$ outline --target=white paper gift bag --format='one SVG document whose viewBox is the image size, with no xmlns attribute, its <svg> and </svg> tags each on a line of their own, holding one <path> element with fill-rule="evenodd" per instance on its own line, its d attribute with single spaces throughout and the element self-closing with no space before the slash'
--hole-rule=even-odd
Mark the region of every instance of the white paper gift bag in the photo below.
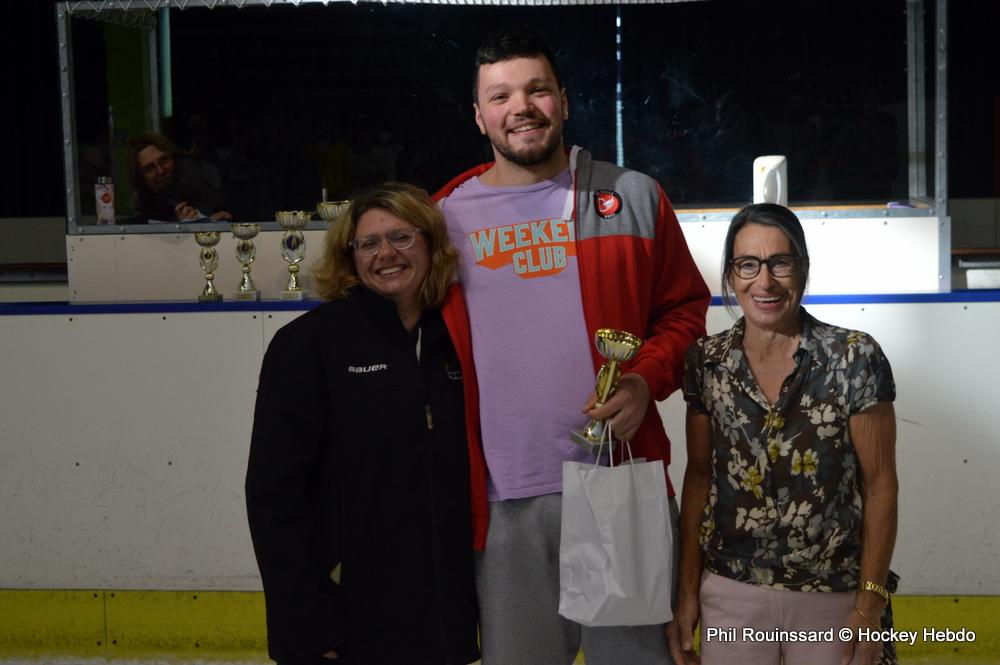
<svg viewBox="0 0 1000 665">
<path fill-rule="evenodd" d="M 564 461 L 560 555 L 560 615 L 586 626 L 615 626 L 661 624 L 671 620 L 673 535 L 670 522 L 664 465 L 660 462 L 631 463 L 631 450 L 624 442 L 629 461 L 615 466 Z"/>
</svg>

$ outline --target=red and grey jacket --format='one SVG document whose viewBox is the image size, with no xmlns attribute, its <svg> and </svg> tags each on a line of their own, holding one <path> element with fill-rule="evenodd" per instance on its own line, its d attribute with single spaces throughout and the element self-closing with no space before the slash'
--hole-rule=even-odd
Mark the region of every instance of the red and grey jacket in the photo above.
<svg viewBox="0 0 1000 665">
<path fill-rule="evenodd" d="M 705 317 L 711 294 L 692 258 L 668 198 L 656 181 L 646 175 L 593 159 L 587 152 L 575 146 L 570 152 L 570 167 L 573 173 L 575 203 L 572 216 L 575 223 L 577 259 L 585 321 L 590 339 L 599 327 L 625 330 L 646 340 L 634 358 L 621 366 L 623 372 L 637 372 L 647 381 L 652 399 L 664 400 L 682 384 L 684 352 L 692 342 L 705 333 Z M 474 548 L 485 548 L 488 519 L 486 464 L 481 444 L 478 388 L 472 350 L 470 325 L 463 293 L 458 283 L 451 285 L 441 309 L 462 366 L 471 479 L 471 493 Z M 669 441 L 654 401 L 650 401 L 644 421 L 630 443 L 633 456 L 670 463 Z M 488 170 L 493 162 L 475 167 L 452 180 L 434 196 L 441 201 L 463 182 Z M 592 347 L 592 360 L 595 373 L 606 360 Z"/>
</svg>

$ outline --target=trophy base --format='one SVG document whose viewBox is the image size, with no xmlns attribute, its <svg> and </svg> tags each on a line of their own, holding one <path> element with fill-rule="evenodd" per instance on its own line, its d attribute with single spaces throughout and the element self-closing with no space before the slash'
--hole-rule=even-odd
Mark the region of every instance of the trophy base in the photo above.
<svg viewBox="0 0 1000 665">
<path fill-rule="evenodd" d="M 261 293 L 258 289 L 254 291 L 245 291 L 247 292 L 240 291 L 236 292 L 233 296 L 233 300 L 240 301 L 259 301 Z"/>
<path fill-rule="evenodd" d="M 280 292 L 280 300 L 299 301 L 307 299 L 308 293 L 305 289 L 292 291 L 286 290 Z"/>
<path fill-rule="evenodd" d="M 590 438 L 582 431 L 573 431 L 569 434 L 571 440 L 592 455 L 597 455 L 601 447 L 601 439 L 594 440 Z M 611 440 L 610 444 L 605 441 L 605 449 L 609 451 L 613 451 L 615 447 L 615 441 Z"/>
<path fill-rule="evenodd" d="M 198 302 L 219 302 L 223 301 L 223 296 L 220 294 L 201 294 L 198 298 Z"/>
</svg>

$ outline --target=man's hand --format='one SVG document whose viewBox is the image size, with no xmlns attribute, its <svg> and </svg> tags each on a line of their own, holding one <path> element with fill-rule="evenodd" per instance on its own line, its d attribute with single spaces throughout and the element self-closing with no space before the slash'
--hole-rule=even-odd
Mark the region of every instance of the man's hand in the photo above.
<svg viewBox="0 0 1000 665">
<path fill-rule="evenodd" d="M 645 416 L 650 400 L 650 391 L 644 378 L 637 373 L 626 373 L 620 377 L 616 391 L 601 408 L 593 408 L 596 401 L 596 394 L 591 394 L 583 411 L 587 415 L 595 420 L 609 418 L 614 436 L 623 441 L 629 441 L 635 435 Z"/>
<path fill-rule="evenodd" d="M 193 221 L 200 218 L 200 212 L 193 206 L 189 205 L 185 200 L 176 205 L 174 209 L 176 217 L 180 221 Z"/>
<path fill-rule="evenodd" d="M 211 214 L 210 218 L 214 221 L 226 220 L 227 221 L 232 219 L 232 214 L 227 211 L 218 211 Z"/>
<path fill-rule="evenodd" d="M 336 651 L 332 650 L 329 651 L 325 653 L 324 653 L 322 657 L 324 658 L 333 660 L 338 658 L 338 655 Z"/>
</svg>

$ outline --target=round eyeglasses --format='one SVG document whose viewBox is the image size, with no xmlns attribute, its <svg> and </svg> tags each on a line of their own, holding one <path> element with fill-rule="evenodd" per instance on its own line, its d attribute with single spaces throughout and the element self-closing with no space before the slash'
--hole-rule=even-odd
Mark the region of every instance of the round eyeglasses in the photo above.
<svg viewBox="0 0 1000 665">
<path fill-rule="evenodd" d="M 373 256 L 377 254 L 384 239 L 394 250 L 405 250 L 410 248 L 414 245 L 417 234 L 422 232 L 419 228 L 410 230 L 398 230 L 385 234 L 379 234 L 357 237 L 349 243 L 357 253 L 367 256 Z"/>
<path fill-rule="evenodd" d="M 147 176 L 150 176 L 156 173 L 157 169 L 164 171 L 168 169 L 173 164 L 174 160 L 173 156 L 169 154 L 162 154 L 158 159 L 153 162 L 147 163 L 139 168 L 140 173 Z"/>
<path fill-rule="evenodd" d="M 766 259 L 750 256 L 736 257 L 729 262 L 734 273 L 742 279 L 754 279 L 760 272 L 761 266 L 766 264 L 767 268 L 772 276 L 780 278 L 792 276 L 795 272 L 799 259 L 792 255 L 775 255 Z"/>
</svg>

